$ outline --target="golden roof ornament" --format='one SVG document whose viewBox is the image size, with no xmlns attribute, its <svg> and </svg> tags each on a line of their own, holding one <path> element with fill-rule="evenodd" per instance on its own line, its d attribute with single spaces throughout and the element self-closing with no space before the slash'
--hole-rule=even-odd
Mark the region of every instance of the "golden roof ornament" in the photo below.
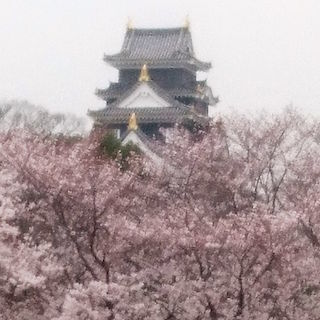
<svg viewBox="0 0 320 320">
<path fill-rule="evenodd" d="M 136 131 L 138 128 L 137 122 L 136 115 L 135 113 L 132 113 L 129 119 L 128 128 L 129 130 Z"/>
<path fill-rule="evenodd" d="M 139 80 L 141 82 L 146 82 L 150 81 L 150 78 L 147 66 L 148 65 L 144 64 L 141 69 Z"/>
<path fill-rule="evenodd" d="M 133 29 L 133 22 L 131 18 L 129 17 L 128 16 L 127 23 L 127 29 L 129 30 Z"/>
<path fill-rule="evenodd" d="M 190 19 L 188 14 L 185 19 L 184 26 L 185 27 L 183 28 L 190 29 Z"/>
</svg>

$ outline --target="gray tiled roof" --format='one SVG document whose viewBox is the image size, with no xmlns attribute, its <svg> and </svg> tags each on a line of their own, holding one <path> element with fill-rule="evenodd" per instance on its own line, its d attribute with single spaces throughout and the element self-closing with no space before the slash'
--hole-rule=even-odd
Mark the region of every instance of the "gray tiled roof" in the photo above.
<svg viewBox="0 0 320 320">
<path fill-rule="evenodd" d="M 104 123 L 109 123 L 116 124 L 127 123 L 130 116 L 135 111 L 139 123 L 175 123 L 180 121 L 181 117 L 189 112 L 189 108 L 179 102 L 153 81 L 148 81 L 147 85 L 151 88 L 168 103 L 170 107 L 129 108 L 120 108 L 119 105 L 122 101 L 132 94 L 142 83 L 138 82 L 133 86 L 124 92 L 120 88 L 121 95 L 119 97 L 116 101 L 105 108 L 97 111 L 92 111 L 88 114 L 97 120 L 95 121 L 101 121 Z M 118 86 L 114 83 L 112 90 Z M 122 85 L 119 85 L 119 89 Z"/>
<path fill-rule="evenodd" d="M 179 107 L 143 108 L 125 108 L 111 107 L 107 107 L 101 110 L 95 111 L 89 111 L 89 115 L 94 118 L 98 122 L 102 122 L 105 124 L 124 124 L 128 123 L 128 121 L 132 113 L 135 113 L 137 118 L 138 123 L 176 123 L 180 121 L 184 115 L 188 114 L 188 108 L 184 107 Z"/>
<path fill-rule="evenodd" d="M 193 46 L 190 32 L 185 28 L 174 28 L 170 29 L 128 29 L 121 51 L 125 54 L 128 59 L 145 59 L 149 60 L 156 59 L 169 59 L 173 57 L 185 57 L 185 55 L 193 55 Z"/>
<path fill-rule="evenodd" d="M 118 98 L 128 90 L 128 87 L 119 83 L 110 83 L 109 87 L 106 89 L 97 89 L 95 93 L 97 96 L 105 100 L 110 99 L 116 99 Z"/>
<path fill-rule="evenodd" d="M 198 81 L 195 85 L 186 87 L 179 87 L 167 90 L 166 89 L 166 94 L 171 96 L 172 98 L 183 97 L 187 97 L 200 98 L 205 101 L 207 101 L 210 105 L 214 105 L 218 102 L 218 98 L 213 96 L 212 92 L 210 87 L 206 85 L 204 81 Z M 96 89 L 96 95 L 101 98 L 105 100 L 112 99 L 119 99 L 128 91 L 127 87 L 119 83 L 111 83 L 107 89 Z M 201 94 L 196 90 L 198 83 L 203 87 L 203 94 Z M 158 92 L 159 94 L 159 90 L 155 90 Z"/>
<path fill-rule="evenodd" d="M 181 103 L 180 103 L 171 96 L 167 91 L 163 89 L 153 81 L 151 80 L 147 82 L 148 86 L 152 88 L 156 94 L 157 93 L 162 98 L 166 101 L 167 101 L 169 105 L 174 106 L 181 106 Z M 132 94 L 141 84 L 142 83 L 138 81 L 133 86 L 123 93 L 119 99 L 109 106 L 116 107 L 124 100 Z"/>
<path fill-rule="evenodd" d="M 202 62 L 195 58 L 192 41 L 191 34 L 188 28 L 171 28 L 169 29 L 128 29 L 126 33 L 123 45 L 120 53 L 113 55 L 105 55 L 103 60 L 118 68 L 135 67 L 140 68 L 142 64 L 147 63 L 149 67 L 159 67 L 163 66 L 172 67 L 177 66 L 181 67 L 184 66 L 193 70 L 207 70 L 211 67 L 210 63 Z"/>
</svg>

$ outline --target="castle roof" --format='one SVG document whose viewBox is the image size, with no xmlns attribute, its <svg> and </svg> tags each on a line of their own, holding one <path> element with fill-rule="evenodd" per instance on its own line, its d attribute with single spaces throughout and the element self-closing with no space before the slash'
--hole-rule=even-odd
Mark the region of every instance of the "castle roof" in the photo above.
<svg viewBox="0 0 320 320">
<path fill-rule="evenodd" d="M 175 106 L 177 107 L 141 108 L 128 108 L 106 107 L 105 109 L 96 111 L 89 111 L 89 115 L 95 119 L 96 123 L 111 124 L 126 124 L 132 113 L 136 113 L 136 116 L 139 123 L 169 123 L 173 124 L 177 123 L 188 113 L 188 109 L 185 107 Z"/>
<path fill-rule="evenodd" d="M 191 34 L 189 28 L 183 27 L 184 28 L 152 29 L 134 29 L 128 28 L 125 37 L 120 53 L 112 55 L 104 55 L 104 60 L 113 66 L 119 69 L 138 68 L 140 69 L 142 64 L 147 63 L 149 68 L 168 68 L 166 67 L 185 68 L 194 71 L 200 70 L 205 71 L 211 67 L 211 63 L 202 62 L 195 57 Z"/>
<path fill-rule="evenodd" d="M 166 101 L 166 102 L 172 106 L 179 106 L 184 107 L 184 105 L 180 103 L 171 96 L 167 91 L 163 89 L 153 81 L 149 80 L 148 82 L 147 80 L 147 85 L 158 95 Z M 137 81 L 132 87 L 128 89 L 124 92 L 121 95 L 115 102 L 110 105 L 110 107 L 118 107 L 122 101 L 126 99 L 128 97 L 141 86 L 141 81 Z"/>
<path fill-rule="evenodd" d="M 219 101 L 217 97 L 213 96 L 211 88 L 207 85 L 205 81 L 197 81 L 195 84 L 187 86 L 182 86 L 175 88 L 171 88 L 166 90 L 167 94 L 173 98 L 186 97 L 190 97 L 200 99 L 204 101 L 208 102 L 209 105 L 215 105 Z M 121 98 L 125 94 L 127 94 L 128 90 L 127 86 L 120 83 L 111 83 L 107 89 L 96 89 L 96 95 L 101 98 L 105 100 L 116 100 Z M 199 92 L 199 87 L 201 88 L 202 92 Z M 159 89 L 156 90 L 159 92 Z M 161 90 L 164 91 L 164 89 Z"/>
</svg>

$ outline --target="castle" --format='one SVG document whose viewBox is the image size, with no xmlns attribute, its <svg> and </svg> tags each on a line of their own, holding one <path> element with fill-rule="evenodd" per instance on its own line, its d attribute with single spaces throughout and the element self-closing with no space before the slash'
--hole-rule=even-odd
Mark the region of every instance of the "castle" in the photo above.
<svg viewBox="0 0 320 320">
<path fill-rule="evenodd" d="M 205 81 L 197 81 L 197 71 L 207 72 L 211 67 L 211 63 L 200 61 L 195 55 L 188 19 L 183 27 L 175 28 L 145 29 L 133 28 L 132 23 L 128 24 L 122 47 L 119 53 L 111 55 L 104 55 L 104 61 L 119 70 L 118 82 L 113 83 L 106 89 L 97 89 L 95 94 L 107 103 L 104 109 L 96 111 L 89 111 L 89 115 L 94 119 L 96 127 L 112 131 L 125 142 L 130 134 L 135 143 L 139 140 L 152 137 L 161 138 L 160 127 L 167 128 L 188 119 L 202 122 L 208 120 L 208 108 L 215 105 L 218 101 L 217 97 L 213 96 L 212 91 Z"/>
</svg>

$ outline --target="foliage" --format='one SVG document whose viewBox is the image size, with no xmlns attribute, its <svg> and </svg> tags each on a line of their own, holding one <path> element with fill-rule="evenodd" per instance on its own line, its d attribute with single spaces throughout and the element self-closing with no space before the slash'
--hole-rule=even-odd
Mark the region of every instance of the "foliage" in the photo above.
<svg viewBox="0 0 320 320">
<path fill-rule="evenodd" d="M 318 276 L 320 251 L 320 206 L 319 125 L 290 111 L 278 116 L 263 116 L 259 119 L 249 119 L 235 115 L 213 126 L 209 132 L 196 142 L 189 132 L 180 130 L 171 135 L 167 142 L 166 166 L 161 172 L 141 157 L 130 157 L 131 164 L 128 170 L 120 170 L 117 161 L 105 161 L 94 153 L 101 143 L 86 138 L 71 144 L 60 143 L 24 132 L 13 132 L 0 136 L 0 271 L 0 311 L 3 319 L 18 320 L 26 319 L 47 320 L 102 319 L 203 320 L 258 320 L 293 319 L 314 320 L 319 318 L 320 285 Z"/>
<path fill-rule="evenodd" d="M 44 108 L 33 105 L 26 101 L 0 101 L 0 132 L 7 132 L 16 129 L 24 129 L 38 134 L 74 136 L 83 136 L 88 134 L 92 125 L 91 121 L 88 117 L 83 118 L 70 114 L 55 113 L 53 114 L 49 112 Z"/>
<path fill-rule="evenodd" d="M 115 135 L 111 133 L 107 133 L 102 139 L 100 146 L 101 152 L 111 158 L 114 159 L 117 157 L 119 152 L 121 148 L 121 141 L 115 137 Z"/>
<path fill-rule="evenodd" d="M 128 167 L 128 160 L 130 156 L 130 155 L 135 154 L 137 155 L 141 153 L 139 147 L 131 142 L 128 143 L 124 145 L 122 145 L 121 140 L 115 137 L 113 133 L 108 133 L 103 137 L 101 142 L 100 145 L 100 150 L 102 154 L 107 156 L 113 160 L 118 159 L 120 164 L 122 168 L 127 169 Z"/>
<path fill-rule="evenodd" d="M 195 118 L 189 117 L 184 117 L 181 124 L 183 128 L 187 129 L 189 131 L 192 133 L 196 134 L 196 133 L 204 131 L 206 128 L 206 126 L 205 126 L 194 119 Z"/>
<path fill-rule="evenodd" d="M 131 153 L 140 154 L 141 154 L 141 152 L 138 146 L 135 144 L 131 142 L 128 143 L 121 147 L 121 151 L 122 157 L 123 159 L 127 159 L 130 155 Z"/>
</svg>

